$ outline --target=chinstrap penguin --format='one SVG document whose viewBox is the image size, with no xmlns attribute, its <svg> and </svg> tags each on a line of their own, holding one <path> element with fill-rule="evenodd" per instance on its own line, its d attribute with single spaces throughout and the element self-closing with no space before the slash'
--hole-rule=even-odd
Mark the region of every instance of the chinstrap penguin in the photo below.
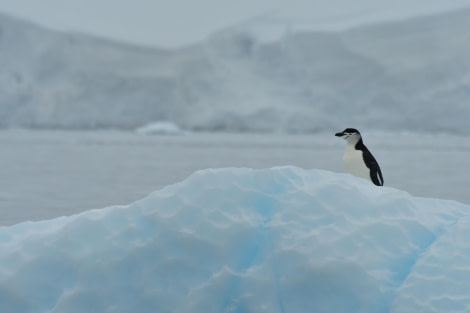
<svg viewBox="0 0 470 313">
<path fill-rule="evenodd" d="M 343 163 L 345 171 L 355 176 L 367 179 L 371 181 L 378 186 L 383 186 L 383 182 L 384 182 L 381 170 L 379 165 L 375 158 L 364 144 L 360 132 L 353 128 L 348 128 L 343 131 L 334 135 L 345 139 L 347 143 L 347 147 L 343 159 Z"/>
</svg>

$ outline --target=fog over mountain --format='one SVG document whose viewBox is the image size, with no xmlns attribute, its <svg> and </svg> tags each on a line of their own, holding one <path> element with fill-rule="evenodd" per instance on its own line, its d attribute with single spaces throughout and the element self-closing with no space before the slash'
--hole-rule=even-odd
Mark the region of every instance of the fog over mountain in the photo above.
<svg viewBox="0 0 470 313">
<path fill-rule="evenodd" d="M 381 130 L 427 131 L 470 133 L 467 123 L 470 116 L 470 32 L 470 10 L 461 10 L 437 15 L 363 26 L 340 32 L 322 32 L 316 31 L 290 32 L 288 27 L 277 40 L 266 40 L 258 35 L 256 25 L 226 29 L 195 45 L 173 50 L 140 47 L 75 33 L 59 33 L 4 15 L 0 15 L 0 127 L 85 129 L 108 128 L 133 129 L 155 121 L 170 121 L 187 130 L 221 131 L 293 132 L 317 132 L 349 126 Z"/>
</svg>

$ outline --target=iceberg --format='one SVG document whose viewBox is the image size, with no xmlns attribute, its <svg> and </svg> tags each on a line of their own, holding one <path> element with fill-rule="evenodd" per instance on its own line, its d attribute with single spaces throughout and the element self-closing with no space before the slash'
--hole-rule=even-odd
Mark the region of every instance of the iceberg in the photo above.
<svg viewBox="0 0 470 313">
<path fill-rule="evenodd" d="M 469 207 L 454 201 L 414 197 L 406 192 L 387 187 L 377 187 L 369 182 L 346 174 L 287 166 L 258 170 L 243 168 L 206 169 L 195 173 L 182 182 L 165 187 L 132 204 L 88 211 L 77 215 L 38 222 L 27 222 L 0 228 L 0 311 L 12 313 L 27 312 L 153 312 L 330 312 L 450 312 L 463 311 L 470 306 L 470 247 L 467 243 L 470 235 Z"/>
<path fill-rule="evenodd" d="M 140 127 L 135 130 L 135 133 L 139 135 L 184 135 L 186 132 L 177 125 L 174 123 L 166 121 L 160 121 L 156 122 L 150 123 Z"/>
</svg>

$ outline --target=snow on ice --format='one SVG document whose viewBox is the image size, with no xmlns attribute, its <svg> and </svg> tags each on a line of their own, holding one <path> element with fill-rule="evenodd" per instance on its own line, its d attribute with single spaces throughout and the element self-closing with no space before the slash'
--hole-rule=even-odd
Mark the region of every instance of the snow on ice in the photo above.
<svg viewBox="0 0 470 313">
<path fill-rule="evenodd" d="M 319 170 L 304 170 L 293 166 L 258 170 L 243 168 L 209 169 L 197 172 L 182 182 L 164 188 L 128 206 L 117 206 L 42 222 L 28 222 L 0 229 L 0 311 L 12 313 L 35 312 L 189 312 L 303 312 L 460 312 L 470 308 L 470 248 L 468 244 L 470 233 L 469 207 L 456 202 L 413 197 L 408 193 L 387 187 L 377 187 L 367 181 L 348 175 Z"/>
</svg>

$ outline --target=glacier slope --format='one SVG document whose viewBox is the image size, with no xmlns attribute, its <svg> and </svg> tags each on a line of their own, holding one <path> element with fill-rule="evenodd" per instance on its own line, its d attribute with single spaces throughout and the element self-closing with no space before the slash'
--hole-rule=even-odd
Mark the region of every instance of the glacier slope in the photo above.
<svg viewBox="0 0 470 313">
<path fill-rule="evenodd" d="M 256 25 L 244 29 L 232 28 L 218 32 L 203 42 L 179 49 L 167 50 L 138 47 L 82 35 L 52 32 L 23 21 L 0 15 L 0 65 L 3 69 L 0 73 L 0 127 L 83 129 L 109 128 L 132 129 L 154 122 L 169 121 L 187 130 L 309 133 L 340 128 L 350 125 L 360 128 L 387 130 L 440 131 L 469 134 L 467 123 L 470 111 L 466 101 L 470 95 L 468 88 L 470 77 L 468 72 L 470 48 L 470 8 L 457 11 L 365 26 L 339 32 L 289 32 L 287 25 L 285 36 L 278 40 L 266 42 L 256 37 Z"/>
</svg>

